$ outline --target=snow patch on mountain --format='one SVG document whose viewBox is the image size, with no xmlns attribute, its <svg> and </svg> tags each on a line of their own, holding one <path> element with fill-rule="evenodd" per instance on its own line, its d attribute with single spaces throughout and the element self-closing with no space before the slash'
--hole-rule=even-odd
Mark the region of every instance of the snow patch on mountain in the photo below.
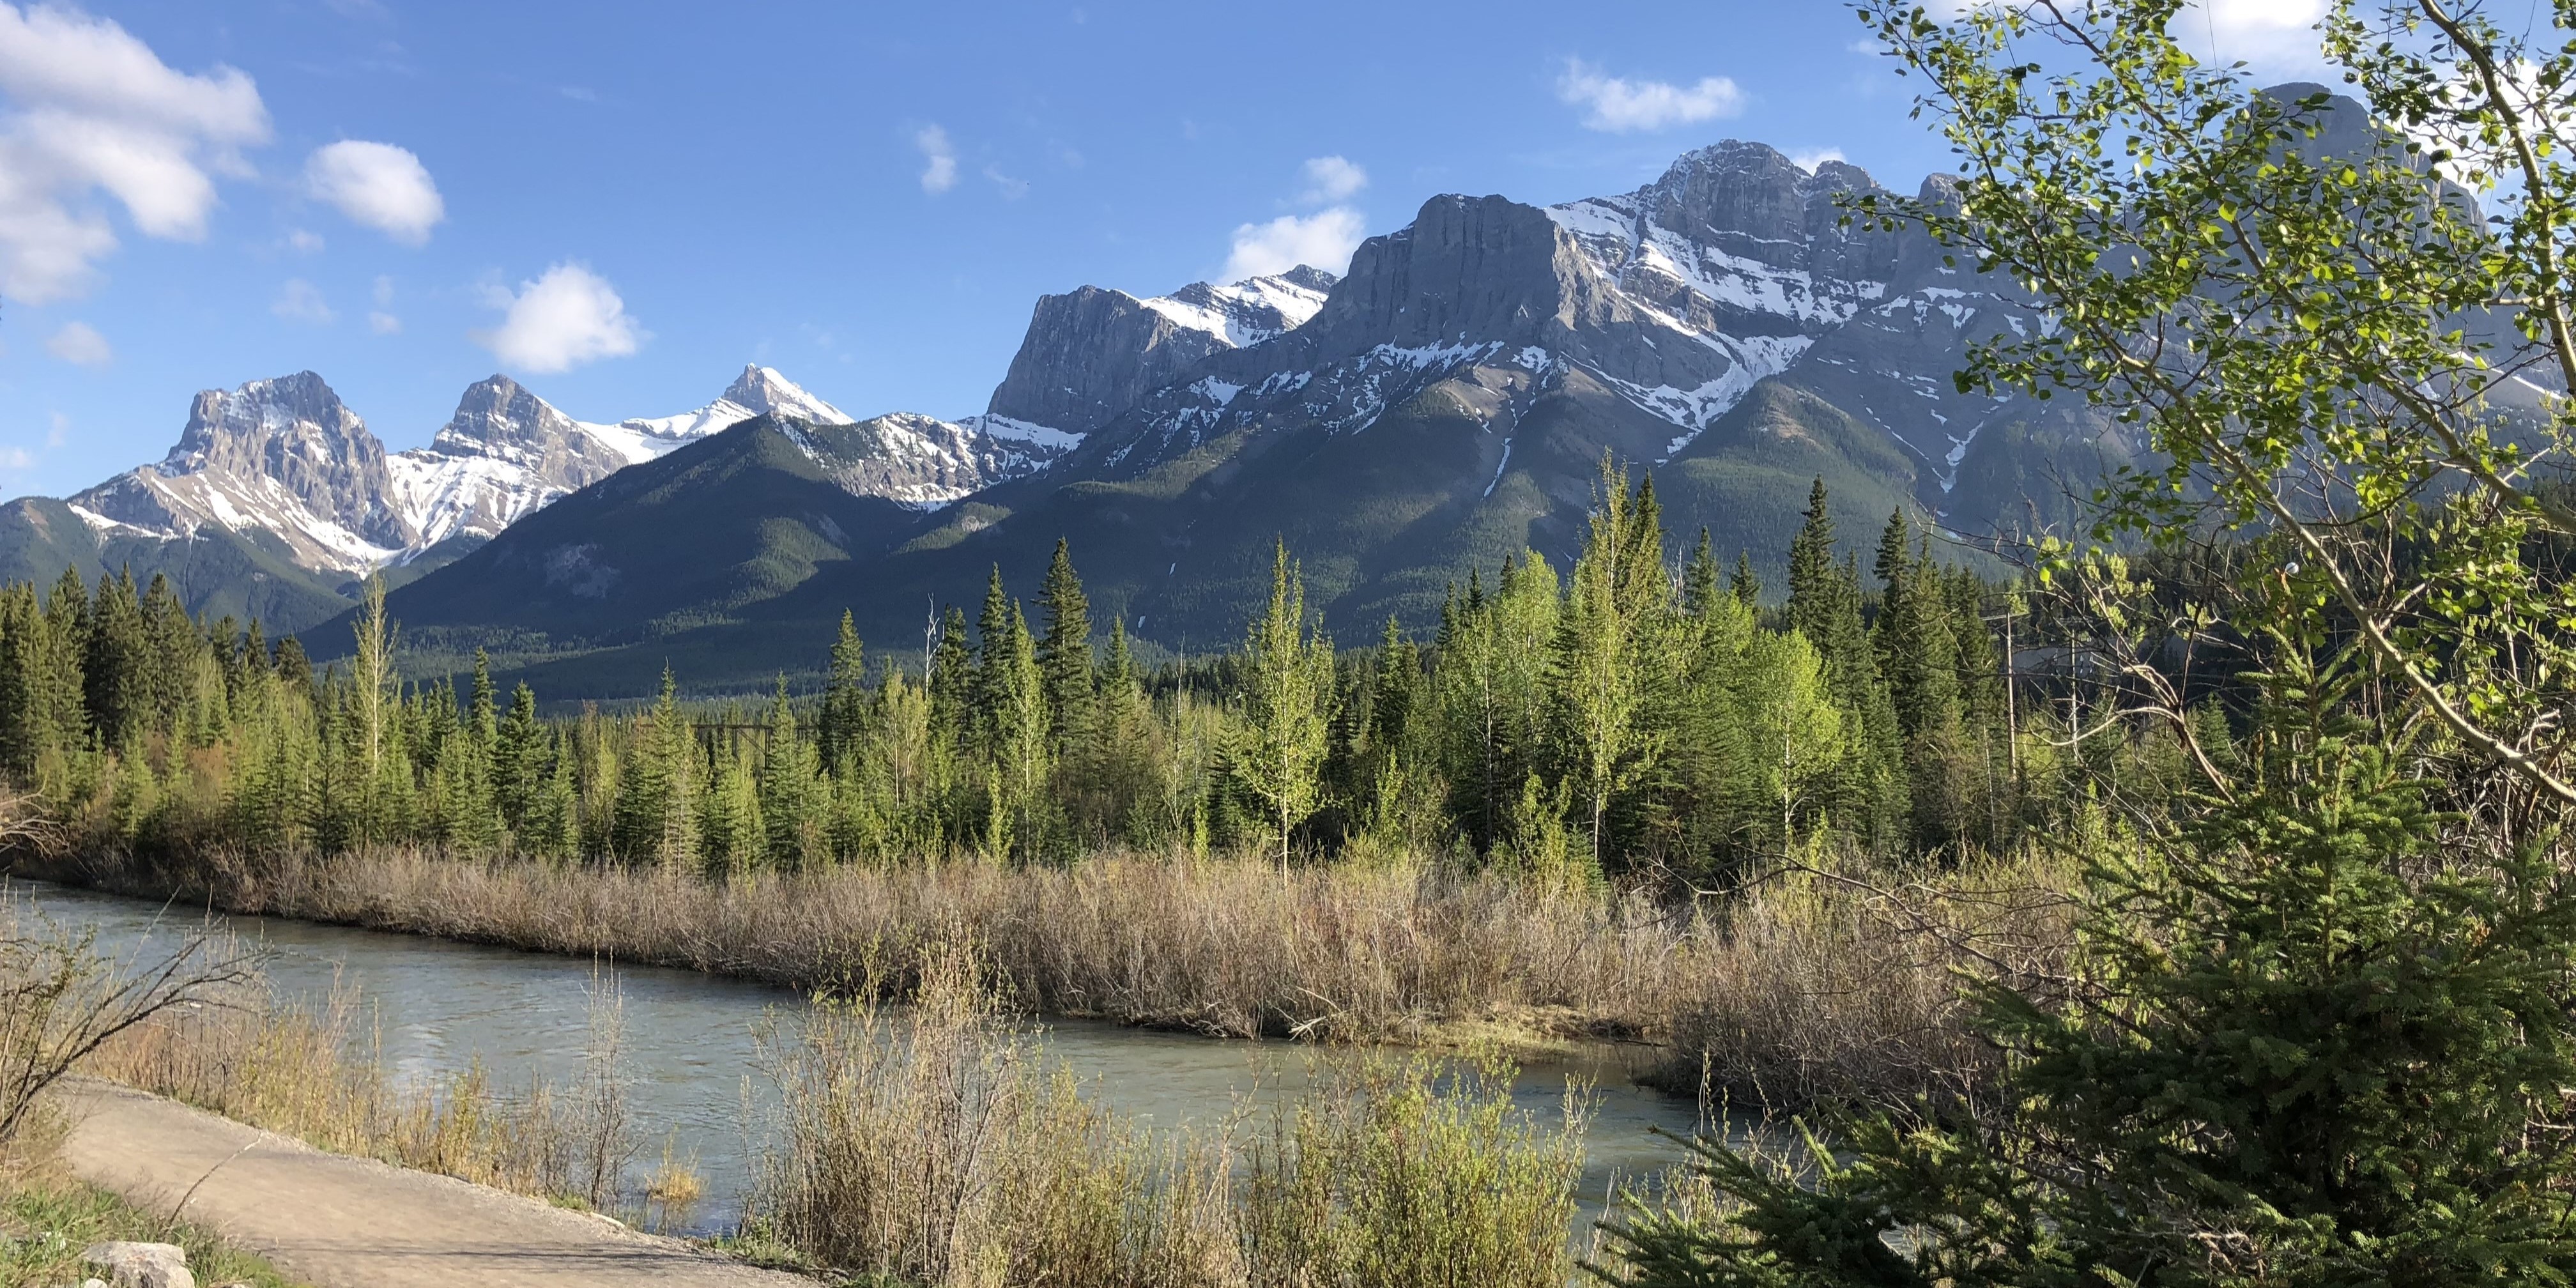
<svg viewBox="0 0 2576 1288">
<path fill-rule="evenodd" d="M 860 423 L 773 369 L 752 364 L 713 402 L 690 412 L 604 424 L 574 420 L 502 375 L 469 386 L 455 414 L 426 447 L 390 454 L 318 376 L 308 373 L 199 394 L 181 442 L 163 462 L 123 474 L 74 497 L 73 513 L 96 529 L 183 539 L 208 526 L 274 535 L 303 566 L 357 575 L 410 560 L 452 538 L 489 536 L 572 491 L 764 414 L 814 448 L 795 426 L 852 427 Z M 897 413 L 832 450 L 832 475 L 847 489 L 924 509 L 936 508 L 1005 478 L 1040 470 L 1079 442 L 1079 436 L 1004 418 L 979 417 L 962 424 Z"/>
<path fill-rule="evenodd" d="M 1278 275 L 1249 278 L 1233 284 L 1194 283 L 1168 295 L 1143 299 L 1139 303 L 1177 325 L 1222 339 L 1228 347 L 1242 348 L 1258 344 L 1303 325 L 1321 309 L 1335 279 L 1303 266 Z"/>
</svg>

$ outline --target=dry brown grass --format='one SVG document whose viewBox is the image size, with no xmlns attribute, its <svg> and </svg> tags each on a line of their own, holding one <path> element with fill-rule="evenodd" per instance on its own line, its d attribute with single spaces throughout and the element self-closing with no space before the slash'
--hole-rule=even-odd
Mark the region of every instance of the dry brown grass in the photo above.
<svg viewBox="0 0 2576 1288">
<path fill-rule="evenodd" d="M 830 1003 L 794 1033 L 772 1030 L 769 1061 L 783 1093 L 777 1138 L 756 1205 L 763 1235 L 860 1281 L 956 1288 L 992 1284 L 1041 1284 L 1065 1288 L 1558 1288 L 1575 1272 L 1568 1250 L 1585 1106 L 1573 1096 L 1563 1119 L 1548 1123 L 1512 1104 L 1508 1066 L 1459 1067 L 1424 1056 L 1366 1061 L 1266 1114 L 1156 1134 L 1100 1107 L 1018 1027 L 990 986 L 990 965 L 974 951 L 934 945 L 917 961 L 918 1004 L 898 1013 L 861 1000 Z"/>
<path fill-rule="evenodd" d="M 1673 1051 L 1668 1082 L 1783 1106 L 1821 1095 L 1899 1096 L 1976 1084 L 1988 1060 L 1958 1029 L 1953 966 L 1987 969 L 1975 945 L 1993 934 L 2038 944 L 2053 934 L 2046 896 L 2063 878 L 2030 863 L 1986 865 L 1920 882 L 1863 874 L 1858 884 L 1798 871 L 1725 901 L 1677 905 L 1646 896 L 1548 887 L 1426 863 L 1378 868 L 1284 866 L 1260 860 L 1113 853 L 1062 868 L 1021 868 L 971 861 L 749 876 L 721 885 L 671 870 L 453 859 L 412 849 L 332 855 L 213 856 L 176 873 L 121 859 L 89 858 L 48 875 L 250 912 L 736 975 L 803 990 L 849 989 L 866 978 L 898 1000 L 919 986 L 908 972 L 870 972 L 869 963 L 915 961 L 922 946 L 962 937 L 982 945 L 1013 1004 L 1028 1010 L 1233 1036 L 1293 1036 L 1334 1041 L 1440 1043 L 1468 1033 L 1528 1040 L 1594 1036 L 1664 1044 Z"/>
<path fill-rule="evenodd" d="M 607 1208 L 618 1202 L 620 1181 L 636 1149 L 617 1054 L 623 1020 L 613 990 L 594 993 L 586 1078 L 569 1089 L 540 1081 L 505 1091 L 479 1061 L 424 1088 L 396 1084 L 355 1022 L 361 1012 L 354 994 L 340 991 L 320 1009 L 272 1002 L 264 984 L 252 980 L 225 1004 L 169 1012 L 125 1033 L 92 1056 L 82 1071 L 177 1099 L 317 1146 L 541 1197 Z"/>
</svg>

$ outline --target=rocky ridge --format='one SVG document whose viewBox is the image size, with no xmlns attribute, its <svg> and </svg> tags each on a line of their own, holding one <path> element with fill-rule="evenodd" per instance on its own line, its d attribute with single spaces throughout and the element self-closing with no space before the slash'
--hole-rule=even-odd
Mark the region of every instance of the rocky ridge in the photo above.
<svg viewBox="0 0 2576 1288">
<path fill-rule="evenodd" d="M 677 415 L 604 424 L 574 420 L 507 376 L 496 375 L 468 386 L 454 414 L 426 447 L 391 454 L 318 375 L 308 372 L 197 394 L 181 441 L 163 461 L 128 472 L 68 499 L 73 512 L 102 534 L 185 540 L 209 526 L 274 538 L 300 567 L 352 575 L 411 561 L 452 541 L 484 541 L 559 497 L 755 417 L 772 416 L 782 424 L 863 425 L 867 431 L 856 450 L 844 441 L 826 464 L 853 495 L 884 497 L 919 509 L 937 508 L 996 482 L 1043 468 L 1075 440 L 1061 433 L 988 416 L 957 423 L 903 413 L 860 423 L 769 368 L 751 365 L 711 404 Z"/>
</svg>

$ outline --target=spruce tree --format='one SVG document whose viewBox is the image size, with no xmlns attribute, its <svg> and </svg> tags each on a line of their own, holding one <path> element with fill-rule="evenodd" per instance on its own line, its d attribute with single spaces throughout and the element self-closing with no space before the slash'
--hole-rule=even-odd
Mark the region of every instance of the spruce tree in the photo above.
<svg viewBox="0 0 2576 1288">
<path fill-rule="evenodd" d="M 494 803 L 509 830 L 525 839 L 544 830 L 537 814 L 538 798 L 547 781 L 547 763 L 554 740 L 538 717 L 534 690 L 524 682 L 515 687 L 509 712 L 496 724 L 491 757 Z"/>
<path fill-rule="evenodd" d="M 2291 659 L 2265 678 L 2264 763 L 2169 836 L 2099 842 L 2082 871 L 2075 948 L 2044 1002 L 1992 977 L 1971 988 L 1974 1028 L 2004 1053 L 2003 1085 L 1988 1099 L 1908 1113 L 1832 1112 L 1790 1157 L 1759 1158 L 1705 1143 L 1696 1164 L 1723 1201 L 1611 1222 L 1620 1282 L 1636 1288 L 1890 1284 L 2031 1288 L 2097 1283 L 2230 1286 L 2562 1283 L 2576 1277 L 2576 1229 L 2565 1219 L 2576 1159 L 2566 1148 L 2576 1057 L 2568 981 L 2576 976 L 2576 888 L 2547 845 L 2498 836 L 2429 807 L 2433 790 L 2349 711 L 2355 678 Z"/>
<path fill-rule="evenodd" d="M 767 864 L 780 871 L 796 871 L 805 864 L 813 842 L 813 799 L 818 789 L 815 755 L 800 737 L 782 673 L 765 719 L 758 789 Z"/>
<path fill-rule="evenodd" d="M 89 720 L 104 747 L 119 748 L 143 733 L 150 717 L 149 647 L 137 588 L 129 571 L 119 577 L 102 576 L 91 606 L 83 671 Z"/>
<path fill-rule="evenodd" d="M 1036 647 L 1052 746 L 1058 758 L 1083 745 L 1095 698 L 1094 664 L 1088 603 L 1070 559 L 1068 543 L 1060 537 L 1042 587 L 1045 627 Z"/>
<path fill-rule="evenodd" d="M 980 674 L 985 702 L 988 768 L 993 786 L 987 845 L 993 854 L 1034 854 L 1046 845 L 1047 788 L 1051 765 L 1044 681 L 1021 607 L 1012 601 L 996 635 L 986 636 Z"/>
<path fill-rule="evenodd" d="M 830 656 L 830 667 L 817 728 L 820 755 L 825 772 L 838 773 L 855 761 L 861 745 L 869 699 L 866 691 L 864 645 L 855 629 L 853 613 L 845 609 Z"/>
<path fill-rule="evenodd" d="M 315 691 L 315 675 L 307 654 L 297 637 L 290 635 L 280 639 L 275 646 L 275 660 L 274 667 L 282 682 L 311 696 Z"/>
<path fill-rule="evenodd" d="M 1737 564 L 1729 582 L 1729 588 L 1738 602 L 1749 608 L 1757 608 L 1763 585 L 1754 571 L 1749 558 L 1749 553 L 1740 548 Z"/>
<path fill-rule="evenodd" d="M 1824 651 L 1845 606 L 1842 599 L 1850 593 L 1835 555 L 1833 526 L 1826 489 L 1820 476 L 1814 481 L 1802 524 L 1789 549 L 1789 596 L 1786 608 L 1786 625 L 1807 635 L 1810 643 Z"/>
<path fill-rule="evenodd" d="M 1699 532 L 1697 543 L 1683 574 L 1683 609 L 1694 617 L 1705 617 L 1714 606 L 1720 592 L 1720 575 L 1714 557 L 1710 531 L 1704 525 Z"/>
<path fill-rule="evenodd" d="M 933 732 L 952 752 L 968 747 L 975 735 L 975 670 L 968 643 L 966 622 L 961 609 L 953 605 L 946 607 L 926 679 Z"/>
<path fill-rule="evenodd" d="M 691 724 L 677 703 L 675 675 L 666 667 L 660 698 L 649 716 L 636 723 L 630 753 L 619 768 L 615 813 L 615 846 L 620 857 L 630 861 L 686 867 L 697 859 L 697 747 Z"/>
</svg>

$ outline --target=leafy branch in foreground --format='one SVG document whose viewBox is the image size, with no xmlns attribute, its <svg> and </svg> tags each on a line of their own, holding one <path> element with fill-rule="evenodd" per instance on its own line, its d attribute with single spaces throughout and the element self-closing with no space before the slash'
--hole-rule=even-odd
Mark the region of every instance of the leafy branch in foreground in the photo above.
<svg viewBox="0 0 2576 1288">
<path fill-rule="evenodd" d="M 1954 200 L 1864 199 L 1860 214 L 1886 224 L 1916 224 L 2041 300 L 2054 326 L 1985 343 L 1958 377 L 1962 388 L 2080 397 L 2147 431 L 2161 465 L 2120 474 L 2102 491 L 2103 531 L 2169 544 L 2251 529 L 2279 542 L 2293 610 L 2313 626 L 2358 639 L 2386 680 L 2467 750 L 2560 805 L 2575 803 L 2563 721 L 2576 586 L 2538 573 L 2545 543 L 2576 535 L 2576 512 L 2550 477 L 2576 423 L 2565 393 L 2576 378 L 2576 283 L 2568 269 L 2576 173 L 2567 166 L 2576 48 L 2513 37 L 2441 0 L 2408 0 L 2371 16 L 2343 0 L 2322 25 L 2322 43 L 2361 101 L 2302 85 L 2256 93 L 2239 69 L 2202 65 L 2166 33 L 2182 0 L 1993 5 L 1941 23 L 1920 7 L 1869 0 L 1858 11 L 1908 69 L 1931 81 L 1920 110 L 1937 122 L 1962 162 Z"/>
<path fill-rule="evenodd" d="M 1827 1114 L 1785 1154 L 1700 1145 L 1695 1166 L 1718 1205 L 1633 1213 L 1610 1227 L 1620 1262 L 1606 1277 L 1639 1288 L 1685 1285 L 2421 1284 L 2563 1281 L 2576 1271 L 2576 1232 L 2565 1219 L 2576 1039 L 2566 1019 L 2567 982 L 2576 968 L 2576 888 L 2553 848 L 2506 844 L 2426 805 L 2427 783 L 2404 773 L 2402 750 L 2373 744 L 2363 723 L 2334 713 L 2356 679 L 2349 666 L 2265 677 L 2272 754 L 2238 795 L 2163 843 L 2107 845 L 2087 863 L 2073 974 L 2047 1006 L 2000 977 L 1974 983 L 1975 1026 L 2008 1060 L 2001 1094 L 1983 1103 L 1926 1104 L 1914 1115 Z"/>
<path fill-rule="evenodd" d="M 2576 1157 L 2576 876 L 2563 835 L 2576 792 L 2564 763 L 2575 592 L 2559 567 L 2576 523 L 2559 470 L 2576 370 L 2566 246 L 2576 184 L 2560 126 L 2575 115 L 2576 5 L 2554 6 L 2551 33 L 2525 42 L 2439 0 L 2393 3 L 2370 19 L 2345 0 L 2321 23 L 2321 43 L 2361 101 L 2300 86 L 2258 93 L 2237 69 L 2206 67 L 2167 34 L 2182 0 L 2029 0 L 1937 20 L 1925 7 L 1863 0 L 1858 12 L 1930 91 L 1921 101 L 1962 158 L 1953 201 L 1863 200 L 1864 217 L 1919 224 L 2038 299 L 2052 326 L 1985 344 L 1959 377 L 1962 388 L 2077 398 L 2148 433 L 2162 464 L 2109 481 L 2096 539 L 2136 539 L 2187 558 L 2222 547 L 2258 557 L 2175 614 L 2134 593 L 2092 605 L 2132 645 L 2121 666 L 2171 654 L 2216 631 L 2256 664 L 2252 735 L 2227 760 L 2195 755 L 2209 793 L 2085 840 L 2076 938 L 2064 975 L 2043 981 L 1993 969 L 1963 985 L 2006 1071 L 1996 1096 L 1921 1102 L 1909 1113 L 1824 1112 L 1785 1151 L 1699 1146 L 1695 1192 L 1615 1222 L 1605 1277 L 1626 1285 L 2271 1285 L 2565 1283 L 2576 1277 Z M 2119 559 L 2061 544 L 2053 571 L 2111 584 Z"/>
</svg>

